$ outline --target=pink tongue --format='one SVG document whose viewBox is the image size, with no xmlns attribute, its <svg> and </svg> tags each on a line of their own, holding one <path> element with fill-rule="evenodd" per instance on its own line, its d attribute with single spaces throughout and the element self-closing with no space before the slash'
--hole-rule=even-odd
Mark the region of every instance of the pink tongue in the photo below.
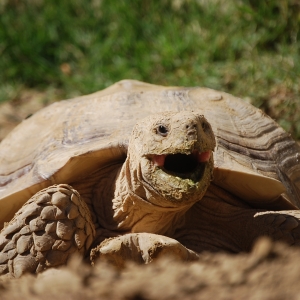
<svg viewBox="0 0 300 300">
<path fill-rule="evenodd" d="M 155 166 L 162 167 L 164 166 L 166 155 L 154 155 L 152 160 Z"/>
<path fill-rule="evenodd" d="M 198 156 L 198 162 L 206 162 L 210 159 L 211 153 L 210 151 L 206 151 L 206 152 L 199 153 Z"/>
</svg>

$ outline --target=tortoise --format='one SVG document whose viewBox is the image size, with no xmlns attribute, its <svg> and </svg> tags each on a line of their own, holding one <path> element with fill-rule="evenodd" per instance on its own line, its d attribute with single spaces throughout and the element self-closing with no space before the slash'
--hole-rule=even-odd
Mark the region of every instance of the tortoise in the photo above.
<svg viewBox="0 0 300 300">
<path fill-rule="evenodd" d="M 173 256 L 185 261 L 197 260 L 203 251 L 224 251 L 234 253 L 250 250 L 255 240 L 261 236 L 268 236 L 275 240 L 281 240 L 293 245 L 300 245 L 299 207 L 300 203 L 300 147 L 286 132 L 260 110 L 234 96 L 207 88 L 164 87 L 132 80 L 123 80 L 97 93 L 55 103 L 39 111 L 16 127 L 0 144 L 0 225 L 2 229 L 0 236 L 0 274 L 12 277 L 18 277 L 27 272 L 38 273 L 48 268 L 65 264 L 73 253 L 78 253 L 84 257 L 90 256 L 93 264 L 99 259 L 106 259 L 120 268 L 130 259 L 138 263 L 148 263 L 162 256 Z"/>
</svg>

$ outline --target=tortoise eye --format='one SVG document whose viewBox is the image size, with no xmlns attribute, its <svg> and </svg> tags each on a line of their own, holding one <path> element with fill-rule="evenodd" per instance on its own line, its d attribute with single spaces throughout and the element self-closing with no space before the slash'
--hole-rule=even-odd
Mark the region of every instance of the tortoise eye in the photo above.
<svg viewBox="0 0 300 300">
<path fill-rule="evenodd" d="M 168 132 L 168 128 L 167 127 L 163 125 L 159 125 L 157 128 L 157 133 L 164 137 L 167 136 Z"/>
</svg>

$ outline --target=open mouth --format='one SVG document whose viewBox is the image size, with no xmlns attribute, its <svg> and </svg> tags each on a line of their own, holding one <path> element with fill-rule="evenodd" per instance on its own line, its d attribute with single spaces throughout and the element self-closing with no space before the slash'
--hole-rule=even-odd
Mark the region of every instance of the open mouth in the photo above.
<svg viewBox="0 0 300 300">
<path fill-rule="evenodd" d="M 211 155 L 211 151 L 200 152 L 196 150 L 189 154 L 183 154 L 179 153 L 166 155 L 165 154 L 161 155 L 152 155 L 151 159 L 154 165 L 162 169 L 165 173 L 185 179 L 191 179 L 194 181 L 199 181 L 203 175 L 206 163 L 209 161 Z"/>
</svg>

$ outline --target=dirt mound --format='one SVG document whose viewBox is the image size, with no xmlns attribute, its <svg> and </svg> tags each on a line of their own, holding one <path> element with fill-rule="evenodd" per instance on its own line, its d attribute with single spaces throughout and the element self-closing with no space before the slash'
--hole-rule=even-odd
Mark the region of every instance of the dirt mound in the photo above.
<svg viewBox="0 0 300 300">
<path fill-rule="evenodd" d="M 221 253 L 206 253 L 202 255 L 199 261 L 192 263 L 186 263 L 165 259 L 146 265 L 138 265 L 130 263 L 122 270 L 117 270 L 112 266 L 102 262 L 97 263 L 95 267 L 85 265 L 77 258 L 73 258 L 67 267 L 57 270 L 49 270 L 37 276 L 26 275 L 19 279 L 7 280 L 9 279 L 0 279 L 0 291 L 2 300 L 25 299 L 106 299 L 300 299 L 299 289 L 300 267 L 300 248 L 291 248 L 282 244 L 274 243 L 266 239 L 261 239 L 255 246 L 251 254 L 244 254 L 232 255 Z"/>
</svg>

